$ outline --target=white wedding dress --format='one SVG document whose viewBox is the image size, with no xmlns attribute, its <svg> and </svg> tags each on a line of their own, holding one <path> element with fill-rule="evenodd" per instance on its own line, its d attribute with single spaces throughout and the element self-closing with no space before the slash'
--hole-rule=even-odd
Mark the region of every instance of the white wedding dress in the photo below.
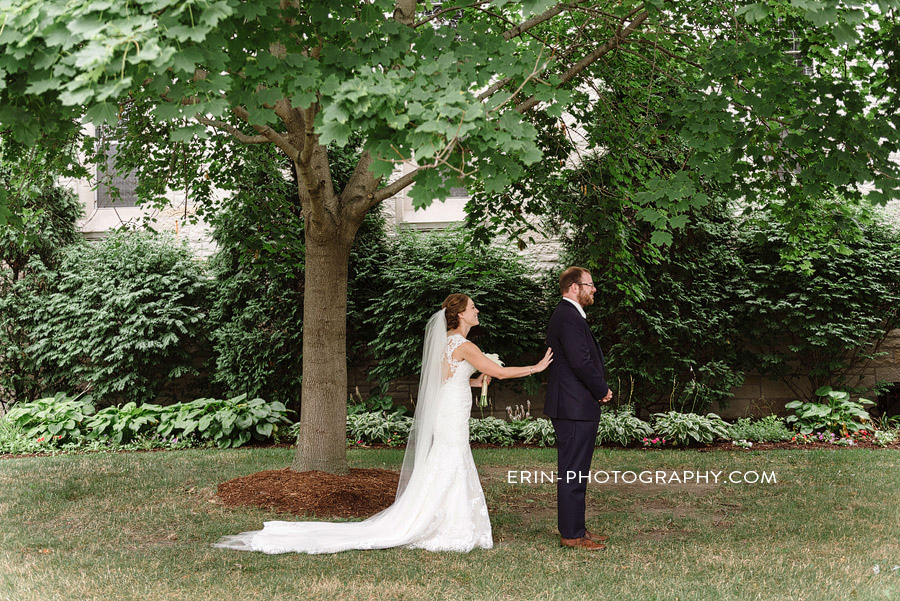
<svg viewBox="0 0 900 601">
<path fill-rule="evenodd" d="M 396 547 L 419 548 L 434 551 L 468 552 L 477 547 L 488 549 L 492 547 L 491 527 L 484 496 L 469 445 L 468 421 L 471 409 L 471 393 L 469 379 L 475 370 L 467 361 L 453 361 L 451 353 L 467 340 L 459 335 L 446 337 L 446 324 L 442 310 L 429 323 L 431 338 L 426 334 L 422 383 L 414 424 L 404 462 L 398 494 L 392 506 L 362 522 L 265 522 L 263 530 L 223 537 L 214 547 L 274 554 L 293 552 L 316 554 L 331 553 L 354 549 L 376 549 Z M 438 387 L 426 383 L 426 373 L 441 373 Z M 436 351 L 442 346 L 439 363 L 434 351 L 429 359 L 429 344 Z M 426 391 L 427 397 L 422 399 L 422 390 Z"/>
</svg>

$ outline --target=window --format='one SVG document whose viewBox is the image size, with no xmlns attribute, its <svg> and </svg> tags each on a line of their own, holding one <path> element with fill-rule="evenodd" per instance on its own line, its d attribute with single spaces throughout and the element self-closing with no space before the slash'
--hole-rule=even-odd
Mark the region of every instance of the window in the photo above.
<svg viewBox="0 0 900 601">
<path fill-rule="evenodd" d="M 117 142 L 112 142 L 106 154 L 106 163 L 105 170 L 98 165 L 97 170 L 98 187 L 97 192 L 97 208 L 128 207 L 137 207 L 137 197 L 135 191 L 138 184 L 138 179 L 135 172 L 123 174 L 118 173 L 115 167 L 115 158 L 117 146 Z"/>
</svg>

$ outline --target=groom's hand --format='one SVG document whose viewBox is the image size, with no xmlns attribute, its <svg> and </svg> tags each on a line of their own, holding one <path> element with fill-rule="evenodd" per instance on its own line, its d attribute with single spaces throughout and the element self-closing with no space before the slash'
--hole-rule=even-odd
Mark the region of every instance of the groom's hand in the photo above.
<svg viewBox="0 0 900 601">
<path fill-rule="evenodd" d="M 609 390 L 607 394 L 604 398 L 599 400 L 600 403 L 605 403 L 609 402 L 612 398 L 613 394 L 611 390 Z"/>
</svg>

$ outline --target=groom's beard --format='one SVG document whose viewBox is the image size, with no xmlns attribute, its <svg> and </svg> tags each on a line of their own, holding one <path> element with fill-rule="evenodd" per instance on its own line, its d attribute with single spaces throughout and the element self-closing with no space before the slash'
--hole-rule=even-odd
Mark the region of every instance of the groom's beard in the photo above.
<svg viewBox="0 0 900 601">
<path fill-rule="evenodd" d="M 580 305 L 583 307 L 587 307 L 592 305 L 594 301 L 591 293 L 582 289 L 583 290 L 579 290 L 578 300 Z"/>
</svg>

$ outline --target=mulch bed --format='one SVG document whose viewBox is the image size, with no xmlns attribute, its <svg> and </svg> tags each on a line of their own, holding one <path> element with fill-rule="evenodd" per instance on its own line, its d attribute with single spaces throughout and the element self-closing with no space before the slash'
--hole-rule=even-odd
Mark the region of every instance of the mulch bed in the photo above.
<svg viewBox="0 0 900 601">
<path fill-rule="evenodd" d="M 250 505 L 300 516 L 335 517 L 363 517 L 372 515 L 390 506 L 394 501 L 400 473 L 381 469 L 351 469 L 349 475 L 339 476 L 320 471 L 298 472 L 286 468 L 279 470 L 267 470 L 218 484 L 218 495 L 225 505 L 232 507 Z"/>
</svg>

